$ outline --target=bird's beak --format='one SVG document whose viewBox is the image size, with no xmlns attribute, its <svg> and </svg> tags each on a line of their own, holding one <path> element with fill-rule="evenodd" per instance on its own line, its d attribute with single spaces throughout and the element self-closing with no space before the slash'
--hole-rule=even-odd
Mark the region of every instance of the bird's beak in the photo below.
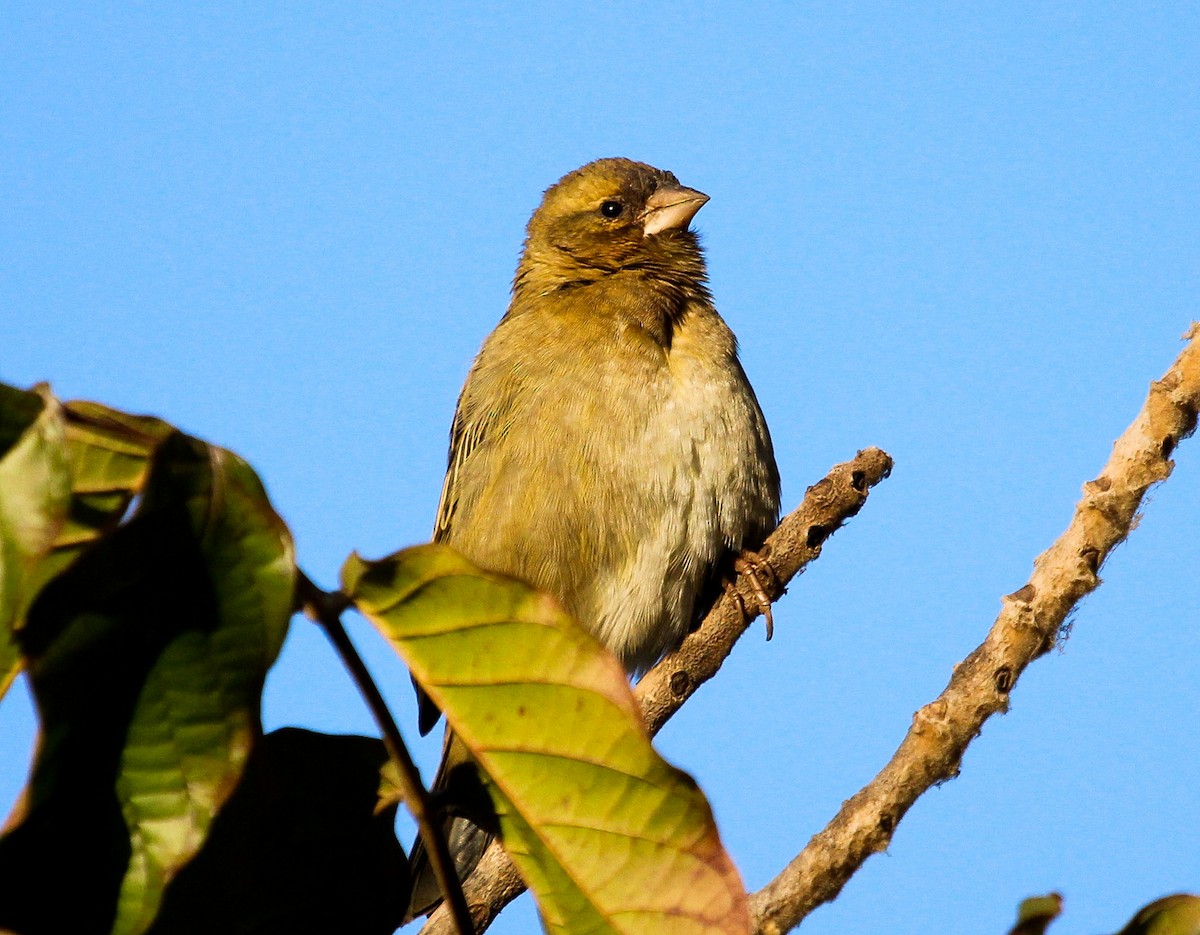
<svg viewBox="0 0 1200 935">
<path fill-rule="evenodd" d="M 685 229 L 693 217 L 708 200 L 709 196 L 696 190 L 676 185 L 658 188 L 649 198 L 646 203 L 646 209 L 642 216 L 645 237 L 670 229 Z"/>
</svg>

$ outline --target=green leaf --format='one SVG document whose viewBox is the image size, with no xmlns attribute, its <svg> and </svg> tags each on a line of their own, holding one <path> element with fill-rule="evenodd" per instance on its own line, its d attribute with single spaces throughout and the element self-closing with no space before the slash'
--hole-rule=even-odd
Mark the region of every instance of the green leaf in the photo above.
<svg viewBox="0 0 1200 935">
<path fill-rule="evenodd" d="M 65 445 L 65 428 L 60 405 L 50 396 L 23 392 L 0 384 L 0 508 L 0 699 L 6 693 L 22 664 L 14 633 L 39 586 L 38 564 L 47 556 L 66 521 L 71 495 L 71 482 Z"/>
<path fill-rule="evenodd" d="M 213 819 L 239 780 L 259 730 L 257 716 L 263 680 L 282 643 L 291 611 L 294 573 L 291 540 L 251 470 L 235 456 L 176 433 L 145 449 L 139 421 L 97 409 L 81 415 L 89 436 L 80 440 L 78 477 L 114 478 L 117 503 L 138 479 L 138 462 L 150 450 L 152 467 L 135 515 L 117 528 L 92 527 L 98 535 L 70 566 L 47 584 L 30 608 L 18 639 L 27 662 L 43 730 L 23 819 L 0 842 L 0 876 L 12 897 L 0 903 L 0 925 L 31 935 L 41 932 L 88 931 L 143 932 L 153 919 L 166 886 L 203 843 Z M 52 881 L 70 881 L 71 899 L 46 899 Z M 86 488 L 85 497 L 107 495 L 100 484 Z"/>
<path fill-rule="evenodd" d="M 176 432 L 169 424 L 152 417 L 128 415 L 93 402 L 75 401 L 64 404 L 74 499 L 68 523 L 56 543 L 59 570 L 72 562 L 80 551 L 99 536 L 113 529 L 147 481 L 154 457 L 160 445 Z"/>
<path fill-rule="evenodd" d="M 144 484 L 155 449 L 173 430 L 159 420 L 122 414 L 94 403 L 80 402 L 61 405 L 44 385 L 28 393 L 0 384 L 0 560 L 0 698 L 5 693 L 20 667 L 20 658 L 13 632 L 22 626 L 26 610 L 46 582 L 64 570 L 100 536 L 114 529 Z"/>
<path fill-rule="evenodd" d="M 183 869 L 169 889 L 151 935 L 390 935 L 399 924 L 407 901 L 407 859 L 394 834 L 395 807 L 377 809 L 380 775 L 388 759 L 383 743 L 376 738 L 325 735 L 291 728 L 270 733 L 256 745 L 239 786 L 213 823 L 205 848 Z"/>
<path fill-rule="evenodd" d="M 1174 894 L 1155 901 L 1142 908 L 1121 931 L 1118 935 L 1200 935 L 1200 896 L 1189 894 Z"/>
<path fill-rule="evenodd" d="M 1032 897 L 1023 901 L 1019 908 L 1017 924 L 1011 929 L 1009 935 L 1043 935 L 1052 921 L 1060 915 L 1063 902 L 1062 896 L 1057 893 L 1051 893 L 1044 896 Z"/>
<path fill-rule="evenodd" d="M 374 563 L 352 555 L 342 570 L 343 589 L 392 644 L 483 770 L 507 850 L 537 898 L 545 927 L 555 933 L 748 933 L 748 903 L 739 875 L 720 843 L 709 806 L 691 778 L 667 764 L 653 750 L 619 662 L 566 615 L 554 599 L 514 580 L 481 572 L 445 546 L 427 544 Z"/>
</svg>

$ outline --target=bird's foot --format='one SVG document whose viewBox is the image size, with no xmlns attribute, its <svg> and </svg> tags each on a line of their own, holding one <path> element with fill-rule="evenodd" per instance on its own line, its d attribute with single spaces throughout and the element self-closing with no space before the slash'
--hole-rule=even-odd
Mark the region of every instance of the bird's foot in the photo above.
<svg viewBox="0 0 1200 935">
<path fill-rule="evenodd" d="M 763 614 L 766 624 L 766 640 L 771 640 L 773 633 L 773 620 L 771 600 L 764 585 L 764 580 L 769 581 L 774 589 L 778 582 L 777 577 L 767 558 L 765 550 L 759 553 L 745 548 L 734 560 L 733 566 L 736 573 L 746 578 L 755 602 L 753 610 Z M 741 593 L 735 585 L 731 589 L 744 615 L 749 619 L 752 615 Z"/>
</svg>

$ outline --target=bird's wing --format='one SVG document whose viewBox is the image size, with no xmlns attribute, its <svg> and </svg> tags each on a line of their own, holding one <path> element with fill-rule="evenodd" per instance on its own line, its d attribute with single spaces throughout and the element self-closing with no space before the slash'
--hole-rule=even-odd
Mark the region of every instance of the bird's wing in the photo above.
<svg viewBox="0 0 1200 935">
<path fill-rule="evenodd" d="M 465 387 L 460 397 L 452 427 L 448 464 L 436 516 L 433 533 L 433 542 L 444 542 L 449 532 L 458 500 L 458 477 L 467 459 L 495 422 L 496 409 L 486 412 L 480 412 L 468 405 L 468 391 Z"/>
<path fill-rule="evenodd" d="M 436 542 L 445 542 L 448 538 L 459 497 L 458 477 L 467 459 L 497 420 L 497 407 L 483 410 L 471 404 L 470 378 L 459 399 L 451 430 L 450 450 L 447 470 L 437 511 L 432 538 Z M 440 718 L 441 712 L 414 679 L 413 684 L 417 695 L 419 730 L 422 736 L 428 733 Z"/>
</svg>

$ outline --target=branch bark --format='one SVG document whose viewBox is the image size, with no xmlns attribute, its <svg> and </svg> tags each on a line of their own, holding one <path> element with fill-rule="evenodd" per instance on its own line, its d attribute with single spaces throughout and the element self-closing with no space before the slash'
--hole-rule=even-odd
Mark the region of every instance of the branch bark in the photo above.
<svg viewBox="0 0 1200 935">
<path fill-rule="evenodd" d="M 868 785 L 845 803 L 837 815 L 771 883 L 750 897 L 759 935 L 779 935 L 794 928 L 815 907 L 836 897 L 844 884 L 871 854 L 885 850 L 900 820 L 918 797 L 933 785 L 955 777 L 964 752 L 989 717 L 1006 711 L 1010 692 L 1027 665 L 1053 648 L 1077 602 L 1101 584 L 1097 573 L 1112 549 L 1129 535 L 1147 489 L 1167 478 L 1173 467 L 1170 457 L 1178 443 L 1195 430 L 1200 401 L 1200 324 L 1194 323 L 1185 338 L 1190 342 L 1161 380 L 1152 384 L 1147 401 L 1133 423 L 1115 443 L 1113 453 L 1100 475 L 1086 484 L 1068 529 L 1035 561 L 1032 576 L 1022 588 L 1002 598 L 1002 608 L 985 641 L 958 665 L 940 697 L 916 712 L 910 730 L 889 763 Z"/>
<path fill-rule="evenodd" d="M 893 465 L 890 456 L 875 447 L 860 451 L 853 460 L 835 466 L 826 477 L 808 489 L 800 506 L 783 520 L 759 551 L 764 560 L 756 563 L 761 584 L 772 602 L 782 594 L 788 582 L 819 555 L 826 540 L 864 505 L 871 488 L 888 476 Z M 716 673 L 736 642 L 760 613 L 753 585 L 743 575 L 716 601 L 696 631 L 688 635 L 679 648 L 660 661 L 635 687 L 635 695 L 641 704 L 648 730 L 654 735 L 691 695 Z M 526 889 L 516 870 L 498 842 L 493 842 L 463 888 L 477 932 L 483 932 L 503 907 Z M 445 906 L 440 906 L 421 930 L 422 935 L 448 935 L 454 930 Z"/>
</svg>

